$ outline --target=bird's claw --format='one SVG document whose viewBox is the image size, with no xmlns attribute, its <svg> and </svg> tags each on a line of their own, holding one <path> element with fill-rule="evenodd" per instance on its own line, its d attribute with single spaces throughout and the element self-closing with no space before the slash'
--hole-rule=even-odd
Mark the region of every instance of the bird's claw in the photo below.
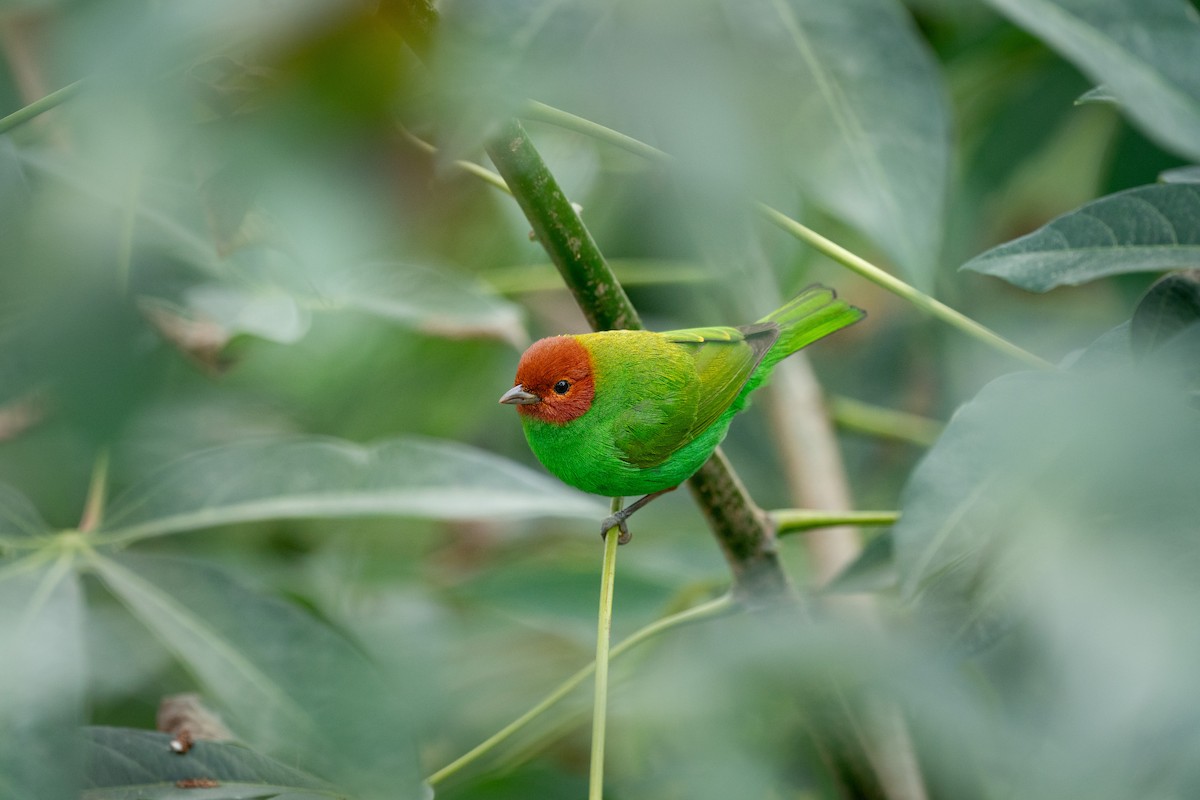
<svg viewBox="0 0 1200 800">
<path fill-rule="evenodd" d="M 628 528 L 626 518 L 622 516 L 614 514 L 606 518 L 601 525 L 601 539 L 606 541 L 609 531 L 614 527 L 618 528 L 620 532 L 618 540 L 618 545 L 623 545 L 628 543 L 631 539 L 632 535 Z"/>
</svg>

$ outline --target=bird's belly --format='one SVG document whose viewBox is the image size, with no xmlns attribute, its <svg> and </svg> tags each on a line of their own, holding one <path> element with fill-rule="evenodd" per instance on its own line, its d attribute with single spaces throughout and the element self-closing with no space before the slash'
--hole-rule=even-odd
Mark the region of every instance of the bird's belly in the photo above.
<svg viewBox="0 0 1200 800">
<path fill-rule="evenodd" d="M 624 460 L 617 449 L 608 443 L 612 437 L 579 435 L 564 426 L 549 430 L 526 429 L 527 439 L 535 455 L 548 470 L 565 483 L 586 492 L 609 497 L 628 497 L 656 492 L 676 487 L 697 471 L 706 462 L 728 428 L 727 423 L 712 428 L 675 452 L 663 463 L 649 467 L 637 467 Z"/>
</svg>

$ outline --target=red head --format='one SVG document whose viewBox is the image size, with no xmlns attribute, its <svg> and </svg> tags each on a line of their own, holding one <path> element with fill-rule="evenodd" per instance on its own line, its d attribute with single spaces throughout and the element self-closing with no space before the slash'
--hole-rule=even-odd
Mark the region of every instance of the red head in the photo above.
<svg viewBox="0 0 1200 800">
<path fill-rule="evenodd" d="M 561 425 L 578 418 L 590 408 L 595 392 L 590 354 L 573 336 L 558 336 L 539 340 L 529 347 L 521 357 L 514 387 L 502 396 L 499 402 L 516 405 L 522 415 Z"/>
</svg>

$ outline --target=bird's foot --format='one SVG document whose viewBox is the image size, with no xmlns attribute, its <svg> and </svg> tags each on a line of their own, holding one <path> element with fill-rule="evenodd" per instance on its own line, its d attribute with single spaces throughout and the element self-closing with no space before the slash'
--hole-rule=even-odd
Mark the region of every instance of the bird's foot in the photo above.
<svg viewBox="0 0 1200 800">
<path fill-rule="evenodd" d="M 614 528 L 618 528 L 620 532 L 618 540 L 618 545 L 623 545 L 628 543 L 632 537 L 627 524 L 627 514 L 623 514 L 619 512 L 606 518 L 601 524 L 601 539 L 606 541 L 609 531 Z"/>
</svg>

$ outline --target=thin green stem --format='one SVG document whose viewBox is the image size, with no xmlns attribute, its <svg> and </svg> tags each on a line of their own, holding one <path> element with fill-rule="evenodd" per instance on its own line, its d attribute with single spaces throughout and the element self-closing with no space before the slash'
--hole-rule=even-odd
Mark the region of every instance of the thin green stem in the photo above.
<svg viewBox="0 0 1200 800">
<path fill-rule="evenodd" d="M 575 673 L 548 694 L 538 703 L 484 741 L 466 753 L 432 774 L 426 781 L 431 785 L 436 786 L 476 761 L 510 738 L 565 698 L 591 676 L 595 670 L 597 662 L 593 661 Z M 608 660 L 612 661 L 642 643 L 676 627 L 728 613 L 737 606 L 730 594 L 713 600 L 678 613 L 667 616 L 645 626 L 611 648 Z"/>
<path fill-rule="evenodd" d="M 511 196 L 512 193 L 507 184 L 499 174 L 471 161 L 458 159 L 452 162 L 453 166 L 486 182 L 503 192 Z M 423 152 L 429 155 L 436 155 L 438 149 L 405 129 L 401 128 L 401 132 L 407 141 Z"/>
<path fill-rule="evenodd" d="M 878 406 L 842 396 L 828 396 L 827 403 L 834 422 L 842 428 L 870 435 L 893 439 L 927 447 L 932 445 L 940 435 L 943 428 L 942 422 L 918 415 Z"/>
<path fill-rule="evenodd" d="M 796 238 L 808 244 L 841 265 L 916 306 L 923 311 L 998 350 L 1039 369 L 1053 369 L 1054 365 L 1014 344 L 988 328 L 911 286 L 863 258 L 819 234 L 764 203 L 756 202 L 756 208 L 765 219 Z"/>
<path fill-rule="evenodd" d="M 97 457 L 95 461 L 83 512 L 79 523 L 78 530 L 83 533 L 91 533 L 99 526 L 103 519 L 107 494 L 107 479 L 109 467 L 109 453 L 106 448 Z"/>
<path fill-rule="evenodd" d="M 0 134 L 6 133 L 67 101 L 78 93 L 83 85 L 83 81 L 79 80 L 67 85 L 0 119 Z"/>
<path fill-rule="evenodd" d="M 616 563 L 616 555 L 621 532 L 618 527 L 612 527 L 606 532 L 601 583 L 595 664 L 595 682 L 591 752 L 589 779 L 589 800 L 603 800 L 604 759 L 606 734 L 608 687 L 613 597 Z M 623 507 L 623 497 L 614 497 L 612 503 L 612 513 L 616 515 Z"/>
<path fill-rule="evenodd" d="M 573 131 L 607 143 L 648 160 L 664 164 L 672 163 L 673 159 L 671 155 L 651 145 L 590 120 L 533 100 L 526 103 L 521 116 L 530 120 L 542 122 Z"/>
<path fill-rule="evenodd" d="M 866 526 L 884 526 L 894 524 L 899 518 L 901 512 L 888 510 L 872 511 L 827 511 L 804 509 L 784 509 L 768 512 L 776 527 L 776 534 L 780 536 L 819 528 L 834 527 L 843 525 Z"/>
<path fill-rule="evenodd" d="M 1052 369 L 1053 365 L 1007 340 L 988 328 L 911 286 L 875 265 L 797 222 L 764 203 L 757 202 L 754 207 L 771 223 L 816 249 L 843 266 L 911 303 L 932 316 L 1009 355 L 1037 368 Z M 652 146 L 592 121 L 540 103 L 532 102 L 525 107 L 525 117 L 577 132 L 639 155 L 659 164 L 669 164 L 673 160 L 670 155 Z"/>
</svg>

